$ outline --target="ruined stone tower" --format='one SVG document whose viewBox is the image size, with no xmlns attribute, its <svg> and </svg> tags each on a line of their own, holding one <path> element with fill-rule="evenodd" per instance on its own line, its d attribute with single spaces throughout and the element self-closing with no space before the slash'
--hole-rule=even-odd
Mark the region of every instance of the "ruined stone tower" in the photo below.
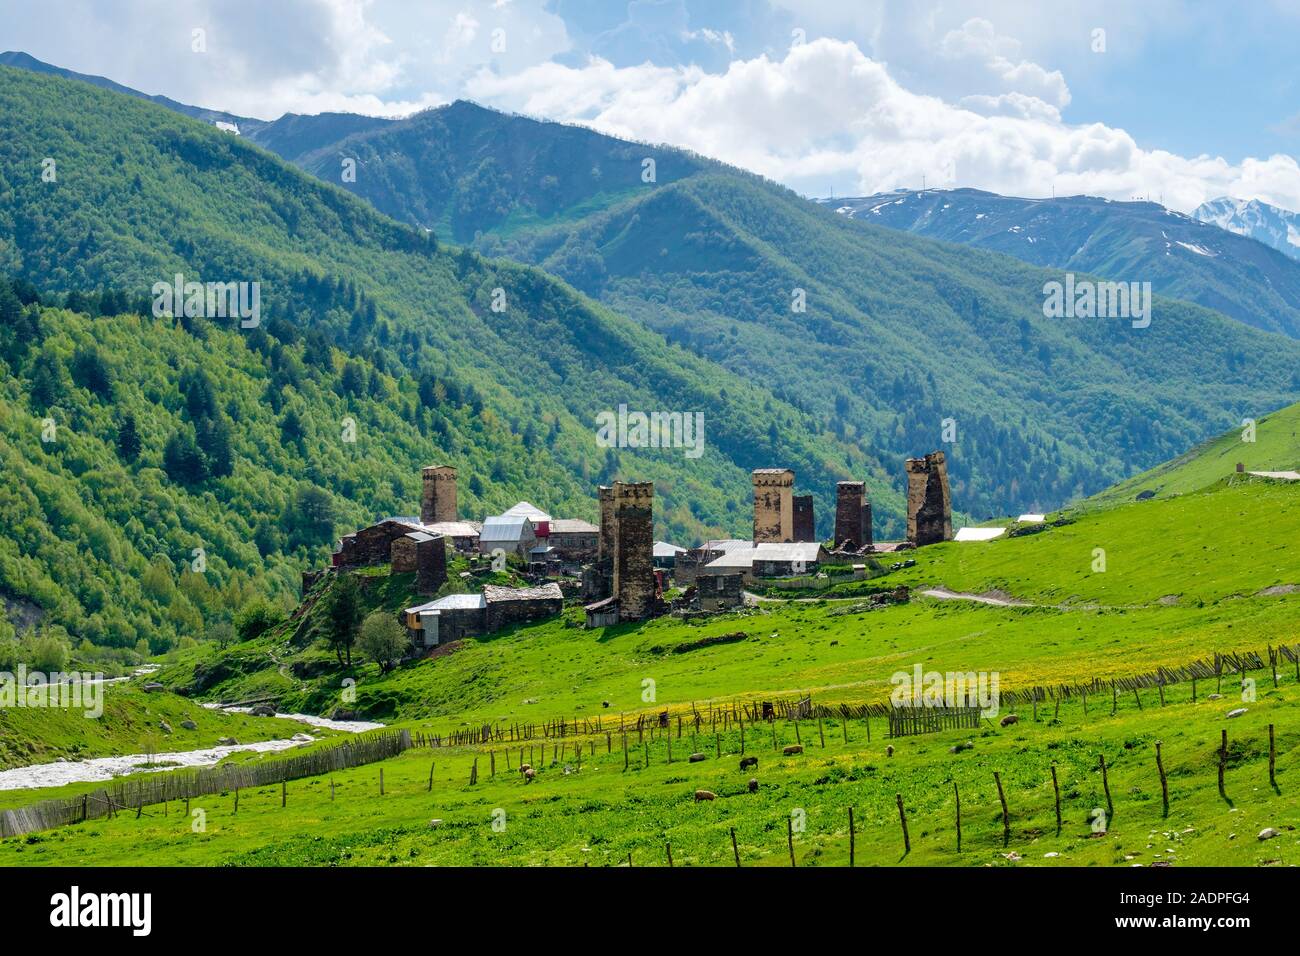
<svg viewBox="0 0 1300 956">
<path fill-rule="evenodd" d="M 653 503 L 654 487 L 652 482 L 625 483 L 616 481 L 612 489 L 613 508 L 615 524 L 615 541 L 613 559 L 613 592 L 619 603 L 619 620 L 640 620 L 651 616 L 655 606 L 656 584 L 653 561 Z"/>
<path fill-rule="evenodd" d="M 793 507 L 793 541 L 798 542 L 816 542 L 814 503 L 812 495 L 801 495 L 792 497 Z"/>
<path fill-rule="evenodd" d="M 453 466 L 441 465 L 422 468 L 422 477 L 423 481 L 420 519 L 422 524 L 431 524 L 441 522 L 452 522 L 458 520 L 456 481 L 456 470 Z"/>
<path fill-rule="evenodd" d="M 834 547 L 845 547 L 852 551 L 862 550 L 872 545 L 871 507 L 866 495 L 866 483 L 859 481 L 840 481 L 836 487 L 836 506 L 834 540 Z"/>
<path fill-rule="evenodd" d="M 793 515 L 793 492 L 794 474 L 792 470 L 780 468 L 766 468 L 753 470 L 754 506 L 753 539 L 755 543 L 770 542 L 792 542 L 794 538 Z"/>
<path fill-rule="evenodd" d="M 907 459 L 906 465 L 908 483 L 907 504 L 908 508 L 907 540 L 918 547 L 953 539 L 950 495 L 944 452 L 937 451 L 918 459 Z"/>
</svg>

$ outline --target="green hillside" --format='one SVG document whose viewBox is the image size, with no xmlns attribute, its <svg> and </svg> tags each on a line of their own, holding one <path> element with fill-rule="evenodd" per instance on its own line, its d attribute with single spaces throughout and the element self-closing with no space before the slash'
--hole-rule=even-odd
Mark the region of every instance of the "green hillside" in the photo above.
<svg viewBox="0 0 1300 956">
<path fill-rule="evenodd" d="M 1201 489 L 1235 472 L 1239 463 L 1247 471 L 1283 472 L 1300 469 L 1300 405 L 1292 405 L 1274 412 L 1242 421 L 1240 425 L 1219 436 L 1197 446 L 1180 456 L 1122 482 L 1090 498 L 1084 505 L 1108 505 L 1133 500 L 1140 494 L 1145 498 L 1178 495 Z"/>
<path fill-rule="evenodd" d="M 72 638 L 133 647 L 143 638 L 156 651 L 203 630 L 187 606 L 134 599 L 141 562 L 165 564 L 160 576 L 172 576 L 197 546 L 208 550 L 214 588 L 244 593 L 234 578 L 247 574 L 255 591 L 284 593 L 300 568 L 322 563 L 335 528 L 416 508 L 419 465 L 445 459 L 461 469 L 464 511 L 476 516 L 526 498 L 559 514 L 595 518 L 594 484 L 623 476 L 656 481 L 658 536 L 686 539 L 743 532 L 750 524 L 748 470 L 778 462 L 824 482 L 816 491 L 828 502 L 834 480 L 882 466 L 768 389 L 687 352 L 534 269 L 449 249 L 230 135 L 154 105 L 72 81 L 0 67 L 0 268 L 18 280 L 19 291 L 3 293 L 5 468 L 26 476 L 23 485 L 6 485 L 6 517 L 30 534 L 5 536 L 0 592 L 28 620 L 47 612 Z M 231 321 L 148 319 L 152 286 L 179 273 L 194 279 L 261 283 L 260 326 L 241 330 Z M 704 455 L 688 459 L 684 449 L 603 448 L 595 441 L 596 415 L 624 403 L 635 409 L 705 413 Z M 113 446 L 128 414 L 134 416 L 141 446 L 138 460 L 123 461 Z M 885 525 L 901 521 L 901 497 L 885 491 L 877 504 Z M 44 420 L 54 422 L 58 441 L 41 441 Z M 355 446 L 342 438 L 348 418 L 358 427 Z M 301 522 L 286 510 L 294 503 L 311 505 Z M 172 442 L 175 468 L 156 469 Z M 46 157 L 55 159 L 55 179 L 42 178 Z M 110 608 L 106 594 L 129 594 L 125 604 Z"/>
</svg>

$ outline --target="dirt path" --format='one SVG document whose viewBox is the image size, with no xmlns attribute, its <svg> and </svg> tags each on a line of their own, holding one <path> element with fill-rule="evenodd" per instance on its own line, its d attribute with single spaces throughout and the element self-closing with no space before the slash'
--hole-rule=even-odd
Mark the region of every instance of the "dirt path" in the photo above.
<svg viewBox="0 0 1300 956">
<path fill-rule="evenodd" d="M 1013 598 L 1000 592 L 989 592 L 985 594 L 977 594 L 953 591 L 949 589 L 940 587 L 922 590 L 920 593 L 925 596 L 942 600 L 961 600 L 996 606 L 1009 607 L 1022 607 L 1037 606 L 1030 603 Z"/>
</svg>

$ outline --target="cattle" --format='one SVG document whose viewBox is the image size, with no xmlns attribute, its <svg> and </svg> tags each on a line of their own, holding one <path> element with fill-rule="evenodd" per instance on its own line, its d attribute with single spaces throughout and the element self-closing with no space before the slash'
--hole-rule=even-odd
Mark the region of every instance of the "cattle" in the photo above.
<svg viewBox="0 0 1300 956">
<path fill-rule="evenodd" d="M 751 767 L 758 767 L 758 758 L 755 756 L 746 756 L 741 759 L 739 763 L 739 769 L 743 771 Z"/>
<path fill-rule="evenodd" d="M 712 801 L 716 799 L 716 794 L 708 790 L 700 789 L 695 791 L 694 798 L 696 802 L 707 801 Z"/>
</svg>

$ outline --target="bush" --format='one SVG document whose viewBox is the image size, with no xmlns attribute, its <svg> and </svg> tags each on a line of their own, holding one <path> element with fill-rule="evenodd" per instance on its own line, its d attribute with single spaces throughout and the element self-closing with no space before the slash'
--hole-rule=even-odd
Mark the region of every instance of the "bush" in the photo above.
<svg viewBox="0 0 1300 956">
<path fill-rule="evenodd" d="M 236 615 L 234 621 L 235 629 L 241 641 L 252 640 L 274 626 L 285 620 L 285 612 L 263 599 L 256 599 L 243 607 Z"/>
</svg>

